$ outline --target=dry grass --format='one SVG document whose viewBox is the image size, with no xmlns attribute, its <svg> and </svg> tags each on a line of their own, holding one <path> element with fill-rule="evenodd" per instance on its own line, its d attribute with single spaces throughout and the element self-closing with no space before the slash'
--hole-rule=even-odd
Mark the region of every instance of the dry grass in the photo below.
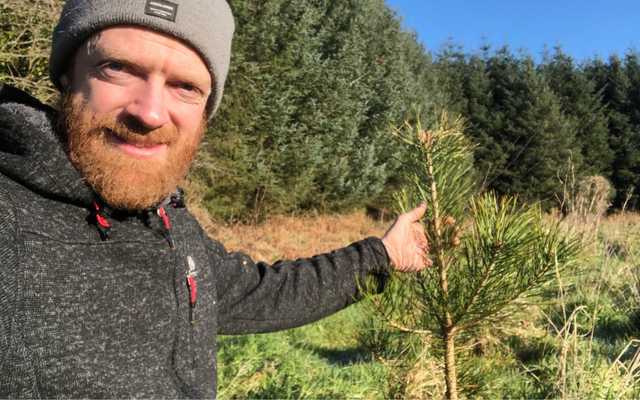
<svg viewBox="0 0 640 400">
<path fill-rule="evenodd" d="M 611 191 L 611 187 L 609 183 L 604 177 L 598 176 L 592 176 L 571 185 L 571 190 L 567 190 L 566 184 L 561 209 L 566 210 L 566 215 L 565 222 L 569 225 L 581 229 L 583 233 L 583 244 L 593 243 L 597 237 L 600 226 L 606 213 L 610 206 L 608 199 Z"/>
<path fill-rule="evenodd" d="M 207 233 L 224 244 L 229 251 L 239 251 L 249 254 L 255 261 L 262 261 L 273 262 L 279 259 L 295 259 L 332 251 L 369 236 L 381 237 L 389 226 L 374 222 L 361 211 L 353 214 L 343 215 L 309 215 L 300 217 L 294 216 L 275 216 L 256 226 L 249 226 L 240 224 L 229 226 L 214 223 L 207 228 Z"/>
<path fill-rule="evenodd" d="M 635 212 L 630 212 L 612 214 L 603 220 L 603 228 L 618 230 L 622 227 L 632 228 L 636 228 L 640 227 L 640 214 Z"/>
<path fill-rule="evenodd" d="M 640 213 L 623 211 L 604 217 L 605 207 L 604 196 L 594 196 L 593 204 L 601 203 L 599 207 L 585 207 L 568 216 L 576 229 L 583 231 L 591 243 L 585 250 L 585 263 L 573 278 L 580 291 L 573 289 L 573 293 L 559 281 L 559 292 L 558 305 L 561 309 L 559 325 L 553 325 L 554 335 L 560 342 L 562 351 L 558 360 L 558 373 L 556 388 L 561 398 L 611 397 L 612 393 L 619 398 L 634 396 L 633 391 L 640 382 L 640 352 L 637 339 L 631 339 L 605 373 L 601 349 L 602 343 L 598 344 L 598 336 L 611 335 L 610 330 L 615 329 L 606 323 L 640 305 L 638 290 L 640 283 L 638 272 L 638 229 L 640 225 Z M 572 311 L 564 308 L 567 303 L 571 304 Z M 620 335 L 620 341 L 624 341 L 624 335 Z M 565 296 L 573 298 L 568 302 Z"/>
<path fill-rule="evenodd" d="M 255 226 L 240 224 L 228 225 L 214 222 L 207 211 L 198 205 L 200 196 L 197 185 L 186 182 L 185 189 L 190 195 L 187 202 L 190 211 L 209 235 L 224 244 L 228 251 L 240 251 L 246 253 L 255 261 L 264 261 L 272 263 L 280 259 L 295 259 L 328 252 L 345 246 L 353 242 L 372 236 L 381 237 L 390 226 L 390 222 L 375 222 L 362 211 L 345 215 L 320 215 L 316 213 L 300 216 L 274 216 Z"/>
</svg>

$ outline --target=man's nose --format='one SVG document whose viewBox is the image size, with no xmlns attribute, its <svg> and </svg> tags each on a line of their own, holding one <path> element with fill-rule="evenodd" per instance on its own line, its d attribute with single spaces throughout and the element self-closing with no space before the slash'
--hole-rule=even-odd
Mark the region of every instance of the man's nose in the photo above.
<svg viewBox="0 0 640 400">
<path fill-rule="evenodd" d="M 125 108 L 124 110 L 128 117 L 136 119 L 144 127 L 151 130 L 159 128 L 168 123 L 170 119 L 165 100 L 165 93 L 162 84 L 154 82 L 146 82 L 137 89 L 132 100 Z"/>
</svg>

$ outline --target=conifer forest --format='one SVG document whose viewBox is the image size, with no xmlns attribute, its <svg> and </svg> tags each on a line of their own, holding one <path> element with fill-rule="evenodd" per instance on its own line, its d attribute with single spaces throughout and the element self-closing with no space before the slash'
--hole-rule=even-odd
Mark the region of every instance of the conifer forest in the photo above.
<svg viewBox="0 0 640 400">
<path fill-rule="evenodd" d="M 452 38 L 436 48 L 425 48 L 414 32 L 403 29 L 401 17 L 382 0 L 229 0 L 236 26 L 229 74 L 220 108 L 207 127 L 205 137 L 184 185 L 190 208 L 210 235 L 219 237 L 232 228 L 239 232 L 237 241 L 229 234 L 229 247 L 268 260 L 312 255 L 283 250 L 282 237 L 271 224 L 293 226 L 295 217 L 324 229 L 298 241 L 309 243 L 336 232 L 323 218 L 360 218 L 367 221 L 344 241 L 360 239 L 363 232 L 378 234 L 399 212 L 409 210 L 423 199 L 430 206 L 424 232 L 436 248 L 432 268 L 420 275 L 394 277 L 384 295 L 373 295 L 363 288 L 363 303 L 310 326 L 273 334 L 219 339 L 219 395 L 224 398 L 446 398 L 467 397 L 490 398 L 638 398 L 640 392 L 640 233 L 640 50 L 631 47 L 623 54 L 598 54 L 576 60 L 559 45 L 532 49 L 517 49 L 489 37 L 477 39 L 481 45 L 469 51 Z M 48 79 L 50 37 L 65 0 L 0 0 L 0 82 L 13 85 L 57 108 L 61 98 Z M 271 252 L 251 253 L 259 247 L 247 244 L 249 240 L 269 241 Z M 444 218 L 453 215 L 461 225 L 449 233 Z M 451 235 L 462 238 L 460 247 L 451 246 Z"/>
<path fill-rule="evenodd" d="M 467 118 L 465 130 L 477 146 L 474 156 L 474 173 L 480 190 L 494 190 L 499 194 L 517 193 L 528 202 L 542 202 L 545 208 L 557 207 L 564 176 L 602 176 L 611 182 L 613 207 L 636 207 L 637 193 L 626 199 L 630 189 L 640 184 L 640 61 L 637 49 L 630 49 L 624 54 L 598 55 L 578 62 L 559 47 L 525 50 L 491 44 L 489 37 L 479 49 L 466 53 L 452 40 L 435 49 L 425 49 L 413 33 L 402 29 L 400 17 L 381 0 L 230 0 L 236 23 L 231 68 L 221 109 L 210 124 L 193 178 L 205 185 L 204 202 L 216 218 L 248 220 L 264 215 L 314 209 L 329 212 L 343 212 L 361 207 L 392 208 L 389 193 L 398 188 L 399 170 L 404 155 L 401 147 L 390 139 L 390 125 L 398 126 L 414 117 L 412 105 L 422 105 L 426 125 L 434 119 L 433 107 Z M 55 94 L 47 79 L 47 63 L 50 33 L 63 0 L 12 1 L 2 0 L 0 78 L 53 103 Z"/>
</svg>

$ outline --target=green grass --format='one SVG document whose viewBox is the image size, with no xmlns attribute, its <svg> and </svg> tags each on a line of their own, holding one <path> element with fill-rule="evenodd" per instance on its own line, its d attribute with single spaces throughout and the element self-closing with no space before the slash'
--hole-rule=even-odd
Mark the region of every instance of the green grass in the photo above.
<svg viewBox="0 0 640 400">
<path fill-rule="evenodd" d="M 468 386 L 463 393 L 470 398 L 640 398 L 640 330 L 638 282 L 640 277 L 640 231 L 635 224 L 619 223 L 601 229 L 597 242 L 588 247 L 580 267 L 563 278 L 563 292 L 546 303 L 516 312 L 508 320 L 479 328 L 469 340 L 474 346 L 462 352 L 464 368 L 459 368 L 467 377 Z M 389 398 L 394 392 L 388 389 L 397 383 L 381 362 L 373 358 L 356 340 L 358 332 L 366 326 L 362 310 L 356 305 L 329 318 L 304 327 L 270 334 L 219 337 L 219 397 L 224 398 L 368 398 Z"/>
<path fill-rule="evenodd" d="M 300 328 L 268 334 L 220 337 L 218 342 L 219 386 L 219 398 L 265 398 L 280 399 L 303 398 L 313 399 L 322 398 L 382 398 L 385 391 L 386 379 L 386 372 L 380 363 L 370 361 L 368 352 L 361 348 L 356 340 L 356 332 L 362 324 L 362 315 L 356 305 L 321 321 Z"/>
</svg>

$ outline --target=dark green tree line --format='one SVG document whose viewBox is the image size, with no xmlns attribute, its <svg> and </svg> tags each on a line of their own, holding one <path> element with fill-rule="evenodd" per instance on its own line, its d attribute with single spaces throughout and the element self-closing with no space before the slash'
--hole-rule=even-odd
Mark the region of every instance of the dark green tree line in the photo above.
<svg viewBox="0 0 640 400">
<path fill-rule="evenodd" d="M 538 64 L 527 51 L 512 52 L 507 45 L 492 51 L 490 45 L 485 44 L 477 51 L 467 54 L 458 51 L 452 52 L 453 46 L 446 44 L 434 57 L 436 82 L 445 82 L 453 76 L 456 84 L 448 83 L 435 89 L 447 92 L 446 99 L 451 101 L 445 107 L 463 113 L 469 120 L 468 132 L 474 137 L 479 147 L 475 153 L 475 167 L 478 179 L 484 189 L 494 190 L 501 194 L 518 193 L 529 202 L 542 202 L 546 208 L 560 204 L 567 176 L 572 175 L 577 181 L 587 176 L 600 175 L 610 179 L 616 191 L 614 205 L 620 207 L 625 200 L 628 190 L 640 183 L 638 139 L 638 52 L 630 49 L 623 60 L 613 54 L 607 63 L 597 58 L 578 63 L 558 47 L 551 51 L 545 49 Z M 635 206 L 634 196 L 629 206 Z M 446 74 L 450 77 L 438 78 Z"/>
</svg>

